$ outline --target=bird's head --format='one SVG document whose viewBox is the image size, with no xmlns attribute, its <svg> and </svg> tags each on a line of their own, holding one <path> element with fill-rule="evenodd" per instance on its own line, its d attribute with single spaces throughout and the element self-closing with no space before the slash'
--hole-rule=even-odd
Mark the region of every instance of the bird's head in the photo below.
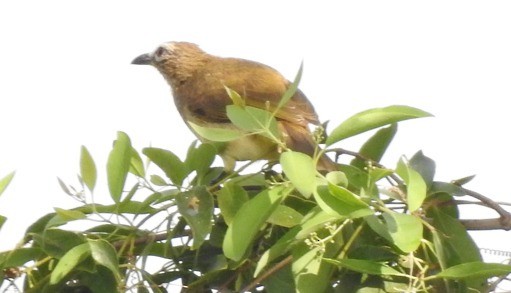
<svg viewBox="0 0 511 293">
<path fill-rule="evenodd" d="M 157 68 L 172 86 L 190 77 L 207 59 L 208 55 L 195 44 L 187 42 L 178 42 L 172 41 L 160 45 L 151 53 L 142 54 L 134 59 L 131 63 L 139 65 L 151 65 Z"/>
</svg>

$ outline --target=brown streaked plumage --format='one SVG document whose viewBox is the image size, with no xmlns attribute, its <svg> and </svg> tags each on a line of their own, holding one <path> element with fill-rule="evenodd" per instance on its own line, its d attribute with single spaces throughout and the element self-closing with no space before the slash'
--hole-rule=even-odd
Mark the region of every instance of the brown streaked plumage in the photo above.
<svg viewBox="0 0 511 293">
<path fill-rule="evenodd" d="M 226 116 L 226 106 L 233 103 L 226 92 L 225 85 L 239 93 L 244 98 L 247 105 L 273 111 L 277 106 L 282 96 L 290 84 L 277 70 L 260 63 L 243 59 L 218 57 L 206 53 L 194 44 L 186 42 L 169 42 L 159 46 L 153 53 L 141 55 L 133 60 L 132 64 L 144 64 L 151 65 L 157 68 L 172 88 L 172 92 L 176 106 L 187 126 L 190 122 L 207 127 L 235 128 Z M 318 117 L 312 105 L 301 91 L 297 90 L 293 97 L 281 108 L 276 113 L 277 122 L 286 146 L 293 150 L 312 155 L 315 150 L 315 143 L 307 124 L 319 125 Z M 278 160 L 279 150 L 277 145 L 264 136 L 258 135 L 251 135 L 228 143 L 220 154 L 224 161 L 226 169 L 233 170 L 235 161 L 266 159 L 271 160 Z M 335 170 L 335 164 L 326 156 L 322 156 L 318 162 L 318 170 Z"/>
</svg>

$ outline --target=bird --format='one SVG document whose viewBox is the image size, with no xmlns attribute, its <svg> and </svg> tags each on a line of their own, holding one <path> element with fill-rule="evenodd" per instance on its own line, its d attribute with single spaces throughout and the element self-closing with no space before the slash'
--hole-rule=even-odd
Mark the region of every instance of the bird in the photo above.
<svg viewBox="0 0 511 293">
<path fill-rule="evenodd" d="M 214 128 L 237 129 L 227 116 L 226 107 L 234 103 L 227 92 L 226 87 L 240 94 L 243 98 L 246 105 L 274 112 L 280 134 L 286 148 L 313 156 L 318 150 L 317 144 L 309 127 L 309 124 L 320 126 L 320 122 L 313 106 L 299 88 L 285 105 L 278 108 L 279 101 L 291 84 L 283 75 L 273 68 L 259 62 L 238 58 L 219 57 L 207 53 L 194 43 L 171 41 L 159 45 L 153 52 L 143 54 L 133 59 L 132 64 L 153 66 L 158 70 L 170 86 L 175 104 L 178 111 L 189 128 L 203 143 L 208 140 L 200 136 L 190 124 Z M 261 134 L 250 134 L 226 143 L 219 153 L 224 162 L 224 170 L 233 171 L 237 161 L 255 161 L 260 160 L 277 161 L 283 149 L 276 142 Z M 323 153 L 317 162 L 317 171 L 336 171 L 336 164 Z"/>
</svg>

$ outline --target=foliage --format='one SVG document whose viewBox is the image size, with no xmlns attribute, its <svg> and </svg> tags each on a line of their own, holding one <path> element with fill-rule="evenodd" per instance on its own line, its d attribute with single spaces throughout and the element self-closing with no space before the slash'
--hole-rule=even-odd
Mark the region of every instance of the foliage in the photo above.
<svg viewBox="0 0 511 293">
<path fill-rule="evenodd" d="M 488 289 L 490 277 L 506 275 L 511 272 L 511 265 L 483 263 L 478 249 L 459 218 L 455 198 L 464 193 L 460 181 L 440 182 L 434 181 L 435 163 L 420 151 L 409 159 L 402 157 L 392 170 L 378 163 L 397 131 L 397 123 L 404 120 L 430 116 L 427 112 L 405 106 L 392 106 L 359 112 L 334 129 L 325 141 L 330 146 L 342 140 L 377 128 L 350 163 L 337 165 L 339 170 L 324 174 L 316 171 L 315 165 L 323 150 L 313 157 L 283 148 L 280 160 L 282 173 L 269 166 L 255 172 L 242 171 L 225 175 L 222 168 L 212 166 L 216 153 L 216 145 L 192 143 L 184 161 L 169 150 L 151 147 L 142 150 L 146 164 L 125 133 L 119 132 L 106 164 L 108 188 L 111 202 L 103 205 L 92 200 L 98 197 L 96 164 L 86 147 L 81 148 L 79 188 L 60 183 L 66 193 L 76 198 L 82 205 L 70 210 L 57 208 L 32 224 L 26 231 L 22 245 L 0 254 L 3 286 L 26 292 L 165 292 L 181 290 L 185 292 L 233 291 L 290 292 L 483 292 Z M 227 133 L 198 126 L 195 130 L 211 140 L 228 141 L 249 133 L 259 133 L 277 141 L 275 114 L 244 105 L 239 95 L 227 89 L 236 103 L 228 108 L 229 116 L 241 131 Z M 12 174 L 0 181 L 0 192 L 12 178 Z M 71 229 L 78 223 L 85 229 Z"/>
</svg>

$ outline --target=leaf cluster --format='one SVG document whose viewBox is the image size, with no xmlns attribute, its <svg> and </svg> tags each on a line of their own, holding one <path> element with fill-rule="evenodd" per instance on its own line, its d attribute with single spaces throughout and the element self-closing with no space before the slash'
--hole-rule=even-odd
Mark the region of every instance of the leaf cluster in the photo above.
<svg viewBox="0 0 511 293">
<path fill-rule="evenodd" d="M 81 148 L 79 186 L 73 187 L 60 181 L 64 192 L 78 200 L 80 205 L 72 209 L 59 209 L 39 219 L 27 229 L 23 241 L 14 249 L 0 253 L 3 288 L 13 288 L 23 292 L 167 292 L 179 290 L 186 292 L 240 292 L 245 291 L 278 292 L 483 292 L 489 287 L 489 278 L 510 274 L 511 265 L 483 263 L 479 250 L 460 220 L 456 198 L 464 192 L 460 181 L 444 182 L 435 181 L 435 162 L 420 151 L 410 158 L 402 157 L 391 170 L 378 163 L 397 132 L 397 124 L 404 120 L 431 116 L 422 110 L 405 106 L 391 106 L 364 111 L 354 115 L 335 128 L 325 140 L 325 148 L 313 157 L 284 148 L 279 161 L 282 172 L 269 167 L 253 172 L 235 172 L 227 174 L 213 164 L 217 151 L 214 144 L 192 144 L 183 160 L 167 149 L 148 147 L 139 152 L 134 149 L 127 134 L 119 132 L 106 163 L 109 204 L 97 203 L 97 165 L 86 147 Z M 212 141 L 227 141 L 252 133 L 262 134 L 280 143 L 274 113 L 244 105 L 240 96 L 227 89 L 235 103 L 227 109 L 228 116 L 240 131 L 225 133 L 220 130 L 194 126 L 197 132 Z M 335 144 L 347 138 L 375 129 L 372 136 L 367 140 L 349 163 L 338 164 L 338 170 L 325 174 L 316 171 L 316 161 Z M 12 174 L 0 181 L 0 193 L 12 178 Z M 78 222 L 83 229 L 72 229 Z"/>
</svg>

